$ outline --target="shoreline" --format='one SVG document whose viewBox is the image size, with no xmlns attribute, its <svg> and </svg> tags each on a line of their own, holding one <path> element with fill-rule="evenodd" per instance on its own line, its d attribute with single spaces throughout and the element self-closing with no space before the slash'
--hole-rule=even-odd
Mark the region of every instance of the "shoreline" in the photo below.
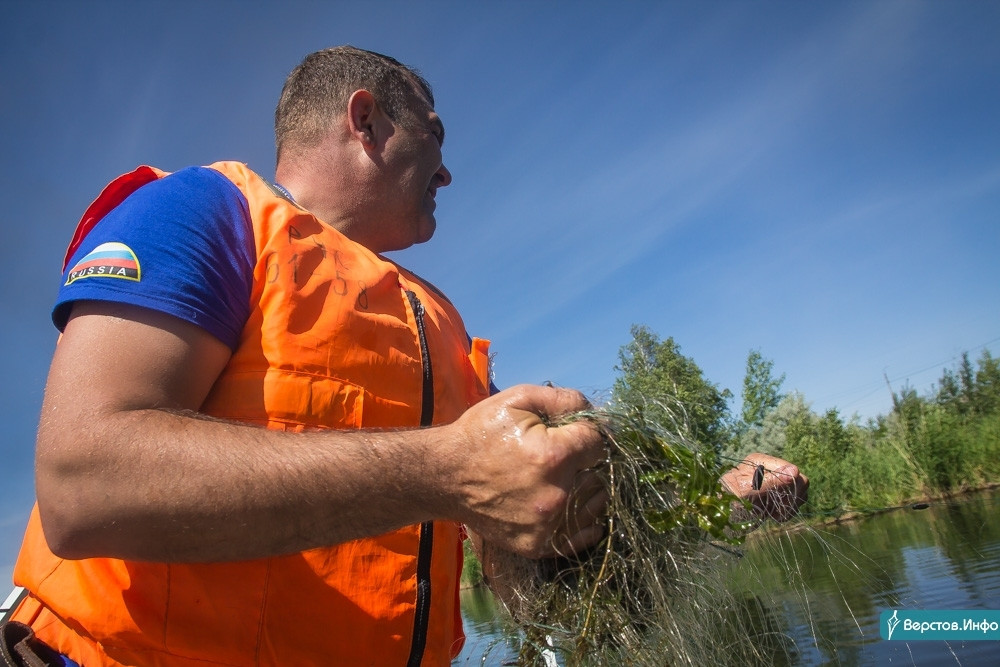
<svg viewBox="0 0 1000 667">
<path fill-rule="evenodd" d="M 935 494 L 927 494 L 909 499 L 899 505 L 879 508 L 865 508 L 846 511 L 836 516 L 818 517 L 804 517 L 801 522 L 786 528 L 782 524 L 772 525 L 761 531 L 755 531 L 747 537 L 751 539 L 754 533 L 763 532 L 765 533 L 781 529 L 791 532 L 809 527 L 836 525 L 896 511 L 909 509 L 920 510 L 926 509 L 932 504 L 947 500 L 954 499 L 1000 488 L 1000 482 L 990 482 L 983 485 L 974 487 L 967 487 Z"/>
</svg>

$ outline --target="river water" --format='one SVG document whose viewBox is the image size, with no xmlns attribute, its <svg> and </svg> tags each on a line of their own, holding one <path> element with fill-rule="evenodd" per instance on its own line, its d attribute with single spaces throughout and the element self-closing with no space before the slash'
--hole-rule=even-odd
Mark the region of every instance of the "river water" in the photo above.
<svg viewBox="0 0 1000 667">
<path fill-rule="evenodd" d="M 879 619 L 882 610 L 999 610 L 1000 600 L 1000 491 L 987 491 L 931 504 L 927 508 L 897 510 L 850 522 L 813 529 L 799 527 L 752 538 L 743 546 L 744 557 L 727 563 L 731 589 L 739 599 L 754 599 L 772 626 L 778 628 L 782 636 L 767 664 L 790 665 L 1000 665 L 1000 641 L 887 641 L 880 638 Z M 516 657 L 516 649 L 506 636 L 488 591 L 475 590 L 463 591 L 462 607 L 468 635 L 466 647 L 453 665 L 498 665 Z"/>
</svg>

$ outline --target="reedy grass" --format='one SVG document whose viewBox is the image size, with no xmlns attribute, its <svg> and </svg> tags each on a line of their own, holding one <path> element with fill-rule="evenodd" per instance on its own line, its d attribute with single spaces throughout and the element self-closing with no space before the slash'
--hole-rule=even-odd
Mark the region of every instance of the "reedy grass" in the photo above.
<svg viewBox="0 0 1000 667">
<path fill-rule="evenodd" d="M 483 544 L 484 573 L 488 584 L 504 605 L 511 624 L 523 637 L 519 658 L 521 665 L 545 664 L 557 654 L 564 665 L 646 665 L 762 663 L 775 651 L 760 640 L 772 632 L 757 611 L 729 595 L 722 582 L 720 561 L 732 561 L 736 552 L 725 544 L 739 543 L 747 526 L 737 522 L 733 510 L 743 510 L 741 502 L 724 490 L 718 480 L 725 469 L 712 451 L 688 439 L 680 410 L 658 404 L 651 407 L 608 407 L 575 414 L 565 421 L 587 419 L 598 425 L 606 436 L 609 454 L 597 471 L 604 481 L 609 495 L 606 538 L 585 553 L 546 560 L 529 560 Z"/>
</svg>

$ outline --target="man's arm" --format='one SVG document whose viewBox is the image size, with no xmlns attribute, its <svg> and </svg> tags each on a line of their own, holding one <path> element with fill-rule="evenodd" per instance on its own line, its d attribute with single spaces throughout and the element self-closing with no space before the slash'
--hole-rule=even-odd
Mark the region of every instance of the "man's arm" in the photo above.
<svg viewBox="0 0 1000 667">
<path fill-rule="evenodd" d="M 577 392 L 541 387 L 521 387 L 501 393 L 475 406 L 452 425 L 409 431 L 319 431 L 297 434 L 214 420 L 195 414 L 231 355 L 228 348 L 204 330 L 165 314 L 120 304 L 78 302 L 53 357 L 37 441 L 37 491 L 44 532 L 55 553 L 70 558 L 101 556 L 170 562 L 236 560 L 284 554 L 377 534 L 430 519 L 460 520 L 491 540 L 532 558 L 591 545 L 602 534 L 597 510 L 568 528 L 565 509 L 571 498 L 585 497 L 593 507 L 603 500 L 596 476 L 586 472 L 605 456 L 600 434 L 585 422 L 550 429 L 540 415 L 556 415 L 585 408 L 586 400 Z"/>
</svg>

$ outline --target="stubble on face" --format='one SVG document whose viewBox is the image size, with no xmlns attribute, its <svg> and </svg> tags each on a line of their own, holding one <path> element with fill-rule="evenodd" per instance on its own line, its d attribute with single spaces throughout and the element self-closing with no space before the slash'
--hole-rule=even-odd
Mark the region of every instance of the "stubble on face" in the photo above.
<svg viewBox="0 0 1000 667">
<path fill-rule="evenodd" d="M 405 119 L 394 122 L 393 157 L 399 168 L 398 177 L 393 187 L 398 188 L 396 195 L 402 196 L 404 208 L 397 222 L 402 237 L 396 243 L 399 249 L 431 240 L 436 228 L 436 196 L 438 188 L 447 186 L 451 179 L 450 173 L 443 164 L 441 152 L 444 136 L 444 125 L 425 97 L 415 92 L 412 106 Z"/>
</svg>

